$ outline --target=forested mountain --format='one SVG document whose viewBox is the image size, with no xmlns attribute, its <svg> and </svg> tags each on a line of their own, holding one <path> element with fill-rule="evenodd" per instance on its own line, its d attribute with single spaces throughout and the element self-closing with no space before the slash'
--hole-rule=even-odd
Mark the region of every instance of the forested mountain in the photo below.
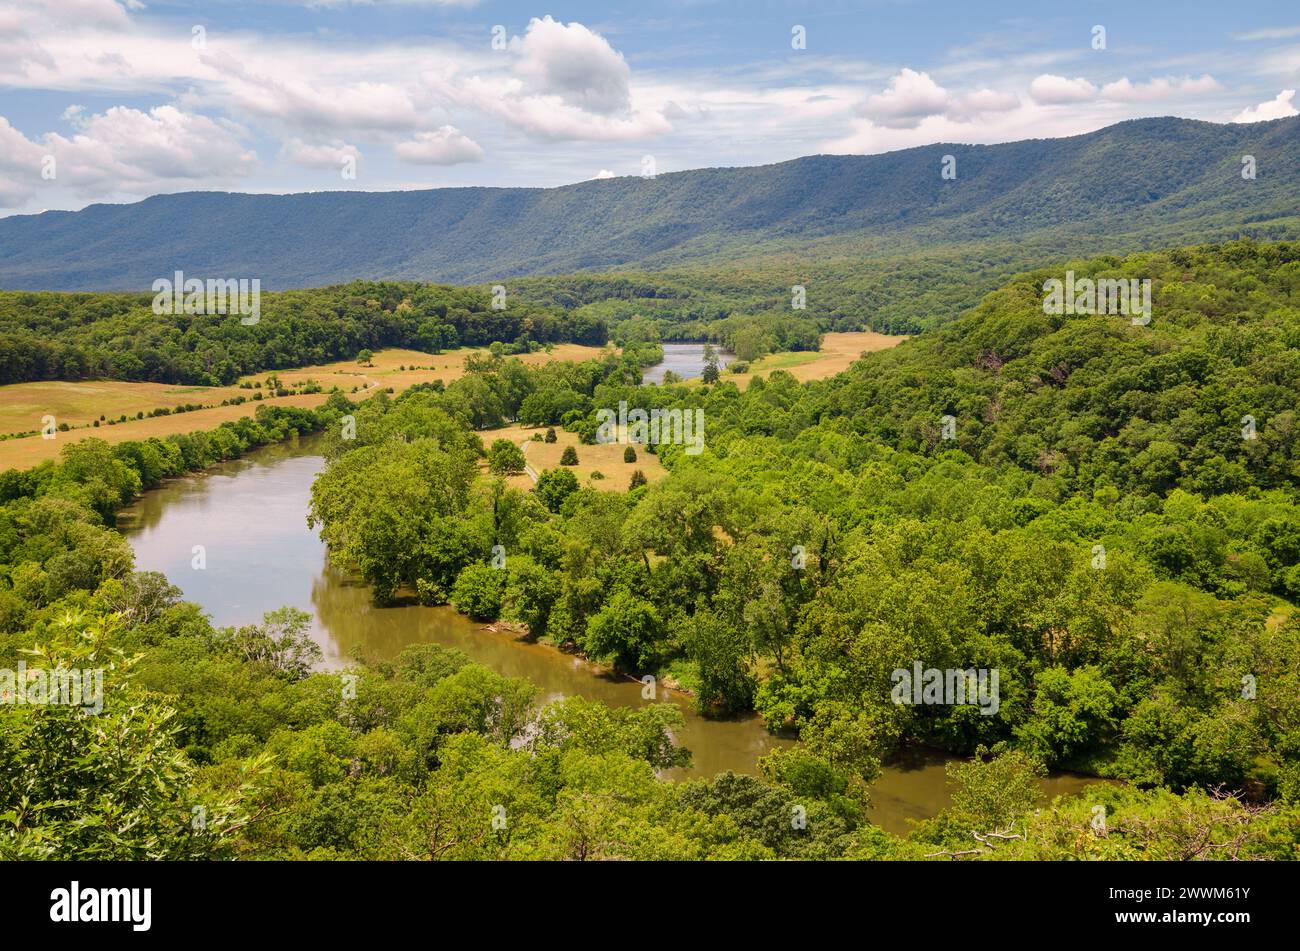
<svg viewBox="0 0 1300 951">
<path fill-rule="evenodd" d="M 178 268 L 192 276 L 261 278 L 264 289 L 309 286 L 367 278 L 492 282 L 525 275 L 632 266 L 651 269 L 744 264 L 754 288 L 787 299 L 790 284 L 820 274 L 827 293 L 810 295 L 810 306 L 825 307 L 837 293 L 848 304 L 897 304 L 899 293 L 883 301 L 858 279 L 863 261 L 886 261 L 879 278 L 924 287 L 949 263 L 926 255 L 954 246 L 1004 275 L 998 261 L 1019 269 L 1062 254 L 1119 251 L 1249 234 L 1266 239 L 1300 236 L 1300 173 L 1293 160 L 1300 148 L 1299 117 L 1255 124 L 1225 125 L 1171 118 L 1129 121 L 1085 135 L 984 146 L 936 145 L 871 156 L 814 156 L 763 167 L 707 169 L 585 182 L 560 188 L 458 188 L 380 193 L 338 192 L 283 195 L 192 193 L 158 196 L 131 205 L 107 205 L 0 220 L 0 287 L 15 289 L 143 290 Z M 1255 156 L 1257 178 L 1242 178 L 1242 155 Z M 956 158 L 956 180 L 940 175 L 944 155 Z"/>
</svg>

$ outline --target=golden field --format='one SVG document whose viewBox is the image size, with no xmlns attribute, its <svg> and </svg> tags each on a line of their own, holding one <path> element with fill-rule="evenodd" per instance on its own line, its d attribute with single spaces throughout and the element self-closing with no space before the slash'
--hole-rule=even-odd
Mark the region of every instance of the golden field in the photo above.
<svg viewBox="0 0 1300 951">
<path fill-rule="evenodd" d="M 463 376 L 465 358 L 484 349 L 456 350 L 434 355 L 401 348 L 377 351 L 369 366 L 350 360 L 248 375 L 238 382 L 263 382 L 263 390 L 92 380 L 82 382 L 47 381 L 0 386 L 0 435 L 39 429 L 43 415 L 52 415 L 72 430 L 44 440 L 39 434 L 0 441 L 0 468 L 28 469 L 59 454 L 63 444 L 91 436 L 113 443 L 216 428 L 220 423 L 253 415 L 259 404 L 310 407 L 323 403 L 329 390 L 339 386 L 347 394 L 391 386 L 395 391 L 441 379 L 445 384 Z M 722 376 L 744 390 L 754 376 L 762 376 L 781 368 L 800 380 L 825 379 L 846 369 L 862 355 L 899 345 L 906 337 L 871 332 L 827 333 L 819 352 L 776 353 L 752 362 L 749 373 Z M 577 446 L 580 464 L 572 468 L 582 482 L 625 491 L 632 471 L 639 467 L 651 482 L 666 474 L 658 458 L 638 449 L 638 463 L 626 464 L 622 460 L 622 444 L 581 446 L 574 435 L 557 430 L 560 441 L 552 444 L 529 442 L 524 453 L 536 471 L 558 466 L 559 455 L 568 443 Z M 588 360 L 600 356 L 601 348 L 564 343 L 520 358 L 534 366 L 557 360 Z M 192 403 L 209 407 L 201 410 L 92 428 L 100 414 L 111 418 Z M 296 388 L 311 381 L 321 386 L 322 393 L 252 400 L 253 392 L 266 392 L 265 382 L 274 373 L 285 387 Z M 495 431 L 523 443 L 535 430 L 516 427 Z M 241 395 L 249 400 L 237 406 L 212 405 Z M 532 483 L 527 475 L 512 480 L 524 488 Z M 607 478 L 591 481 L 590 473 L 600 471 Z M 498 436 L 484 432 L 485 444 Z"/>
<path fill-rule="evenodd" d="M 722 379 L 733 382 L 743 391 L 753 377 L 766 375 L 775 370 L 785 370 L 801 382 L 828 378 L 844 371 L 864 354 L 890 349 L 908 338 L 882 334 L 871 331 L 828 333 L 823 336 L 821 349 L 816 352 L 785 352 L 768 355 L 752 362 L 747 373 L 738 375 L 723 370 Z"/>
<path fill-rule="evenodd" d="M 259 391 L 232 386 L 207 387 L 123 381 L 41 382 L 13 384 L 0 387 L 0 434 L 38 430 L 44 415 L 53 415 L 58 423 L 67 423 L 73 428 L 48 440 L 36 435 L 0 441 L 0 470 L 11 468 L 27 469 L 58 456 L 63 444 L 92 436 L 113 443 L 216 428 L 223 422 L 254 415 L 257 405 L 313 407 L 325 401 L 329 390 L 337 386 L 348 394 L 384 387 L 400 391 L 413 385 L 440 379 L 448 384 L 463 375 L 466 356 L 487 351 L 481 348 L 434 354 L 402 349 L 377 351 L 371 365 L 363 366 L 351 360 L 289 370 L 260 372 L 241 378 L 240 382 L 264 382 L 274 373 L 290 389 L 313 380 L 325 391 L 252 401 L 252 394 Z M 600 348 L 562 343 L 551 350 L 521 356 L 526 363 L 537 365 L 551 361 L 592 359 L 602 352 Z M 93 428 L 90 424 L 102 414 L 111 418 L 186 404 L 205 404 L 210 408 Z M 237 406 L 219 406 L 222 400 L 243 395 L 249 401 Z"/>
<path fill-rule="evenodd" d="M 560 468 L 560 458 L 565 446 L 573 446 L 578 456 L 578 465 L 567 467 L 577 476 L 580 485 L 587 485 L 606 491 L 627 491 L 632 473 L 639 469 L 650 483 L 667 476 L 667 471 L 658 457 L 645 451 L 643 447 L 635 446 L 638 461 L 630 463 L 623 462 L 624 443 L 582 445 L 575 434 L 556 427 L 557 443 L 548 443 L 532 440 L 533 433 L 545 435 L 546 427 L 527 427 L 517 425 L 478 432 L 486 449 L 497 439 L 509 439 L 523 449 L 528 466 L 537 474 L 548 469 Z M 508 483 L 519 489 L 531 488 L 534 483 L 533 475 L 524 474 L 507 478 Z M 591 479 L 592 472 L 600 472 L 604 479 Z"/>
</svg>

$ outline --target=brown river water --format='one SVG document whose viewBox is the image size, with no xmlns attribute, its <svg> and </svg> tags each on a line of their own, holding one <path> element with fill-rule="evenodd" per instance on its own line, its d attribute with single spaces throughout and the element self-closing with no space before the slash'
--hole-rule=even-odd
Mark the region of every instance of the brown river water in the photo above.
<svg viewBox="0 0 1300 951">
<path fill-rule="evenodd" d="M 189 599 L 201 605 L 218 626 L 254 623 L 267 611 L 289 604 L 313 615 L 313 635 L 323 650 L 325 669 L 345 666 L 356 650 L 371 658 L 389 658 L 408 645 L 429 642 L 461 650 L 473 661 L 508 676 L 524 678 L 539 686 L 541 700 L 578 695 L 614 706 L 642 705 L 642 685 L 551 647 L 490 630 L 447 607 L 374 607 L 367 587 L 328 564 L 324 544 L 306 522 L 312 480 L 325 464 L 310 437 L 254 451 L 244 458 L 212 467 L 204 473 L 176 479 L 148 493 L 119 515 L 118 526 L 134 548 L 138 570 L 162 571 Z M 712 720 L 694 713 L 690 697 L 661 687 L 658 698 L 680 705 L 686 722 L 675 739 L 693 752 L 692 767 L 670 772 L 672 778 L 705 777 L 729 770 L 756 774 L 758 758 L 791 741 L 769 735 L 758 717 Z M 915 750 L 889 766 L 872 788 L 872 819 L 889 832 L 906 833 L 910 820 L 932 816 L 951 803 L 943 774 L 946 754 Z M 1077 792 L 1089 781 L 1077 776 L 1057 776 L 1042 781 L 1048 796 Z M 192 569 L 193 547 L 205 547 L 206 569 Z"/>
</svg>

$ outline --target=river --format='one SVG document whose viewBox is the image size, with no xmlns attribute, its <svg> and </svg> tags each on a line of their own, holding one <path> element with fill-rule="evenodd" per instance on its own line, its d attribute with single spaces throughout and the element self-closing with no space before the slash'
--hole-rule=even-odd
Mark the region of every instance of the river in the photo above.
<svg viewBox="0 0 1300 951">
<path fill-rule="evenodd" d="M 704 365 L 703 343 L 663 343 L 662 347 L 664 352 L 664 360 L 645 369 L 642 379 L 643 383 L 661 383 L 666 372 L 672 371 L 682 380 L 696 378 L 702 376 Z M 733 353 L 715 347 L 719 368 L 724 368 L 735 359 Z"/>
<path fill-rule="evenodd" d="M 393 657 L 406 645 L 430 642 L 461 650 L 472 660 L 507 676 L 525 678 L 538 686 L 543 700 L 578 694 L 617 707 L 643 704 L 641 684 L 610 673 L 586 661 L 550 647 L 492 631 L 446 607 L 374 607 L 368 589 L 327 563 L 325 546 L 306 522 L 312 482 L 325 463 L 310 437 L 254 451 L 240 460 L 220 464 L 200 474 L 179 478 L 149 492 L 119 515 L 118 526 L 134 548 L 138 570 L 162 571 L 189 599 L 201 605 L 219 626 L 255 623 L 267 611 L 289 604 L 313 615 L 312 634 L 322 648 L 324 669 L 346 666 L 355 652 L 378 659 Z M 686 720 L 676 739 L 693 752 L 692 767 L 668 773 L 673 778 L 713 775 L 728 770 L 755 774 L 758 757 L 791 741 L 771 736 L 756 716 L 727 720 L 704 719 L 692 710 L 689 697 L 660 687 L 659 698 L 680 705 Z M 906 833 L 909 819 L 930 817 L 949 804 L 941 753 L 915 751 L 889 767 L 872 788 L 872 819 L 888 831 Z M 1049 796 L 1078 791 L 1087 781 L 1070 775 L 1044 780 Z M 203 545 L 207 567 L 200 571 L 191 567 L 194 546 Z"/>
</svg>

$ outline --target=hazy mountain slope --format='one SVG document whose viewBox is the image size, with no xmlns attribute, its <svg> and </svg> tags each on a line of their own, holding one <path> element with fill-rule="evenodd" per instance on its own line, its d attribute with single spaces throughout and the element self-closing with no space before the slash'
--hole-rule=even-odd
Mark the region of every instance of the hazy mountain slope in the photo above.
<svg viewBox="0 0 1300 951">
<path fill-rule="evenodd" d="M 1179 119 L 1137 120 L 1081 136 L 984 146 L 937 145 L 872 156 L 814 156 L 763 167 L 695 170 L 658 176 L 591 181 L 555 189 L 465 188 L 382 193 L 334 192 L 282 196 L 206 193 L 157 196 L 138 203 L 0 219 L 0 287 L 19 289 L 141 289 L 178 268 L 193 276 L 260 277 L 267 288 L 309 286 L 361 278 L 401 278 L 461 282 L 493 281 L 513 276 L 626 266 L 663 267 L 763 255 L 812 246 L 829 255 L 944 246 L 954 241 L 1028 239 L 1066 251 L 1077 241 L 1117 233 L 1140 234 L 1144 243 L 1206 227 L 1264 226 L 1300 209 L 1300 117 L 1250 125 L 1223 125 Z M 1248 152 L 1260 163 L 1257 181 L 1242 180 L 1239 161 Z M 944 154 L 957 157 L 957 181 L 943 181 L 938 171 Z"/>
</svg>

